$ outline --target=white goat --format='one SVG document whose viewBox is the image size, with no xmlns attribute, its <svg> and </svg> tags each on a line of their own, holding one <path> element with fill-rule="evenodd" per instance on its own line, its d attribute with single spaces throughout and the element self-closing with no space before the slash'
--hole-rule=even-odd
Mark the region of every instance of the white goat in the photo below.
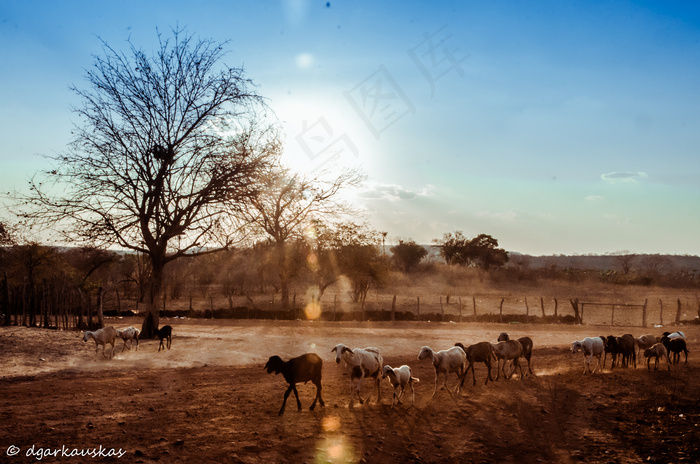
<svg viewBox="0 0 700 464">
<path fill-rule="evenodd" d="M 601 361 L 601 357 L 605 349 L 605 345 L 601 337 L 587 337 L 582 341 L 573 341 L 571 350 L 574 354 L 582 350 L 584 355 L 584 375 L 588 372 L 593 373 L 600 368 Z M 596 368 L 591 372 L 590 369 L 591 360 L 593 356 L 597 357 L 598 361 Z"/>
<path fill-rule="evenodd" d="M 670 332 L 664 332 L 662 336 L 666 336 L 670 339 L 682 338 L 682 339 L 687 341 L 685 333 L 681 331 L 677 331 L 672 333 Z"/>
<path fill-rule="evenodd" d="M 438 380 L 441 372 L 444 376 L 443 386 L 452 397 L 453 393 L 447 386 L 447 377 L 449 373 L 456 373 L 458 377 L 458 382 L 455 388 L 455 393 L 459 393 L 461 382 L 466 373 L 467 363 L 467 359 L 465 351 L 461 348 L 456 346 L 446 350 L 435 352 L 428 346 L 423 346 L 420 351 L 417 359 L 422 360 L 428 358 L 432 361 L 435 369 L 435 389 L 432 398 L 434 398 L 438 389 Z"/>
<path fill-rule="evenodd" d="M 392 409 L 397 404 L 401 403 L 400 399 L 404 392 L 406 387 L 409 386 L 412 394 L 412 400 L 411 405 L 413 406 L 415 402 L 414 383 L 419 382 L 419 379 L 412 376 L 411 368 L 407 365 L 403 365 L 398 368 L 393 368 L 387 364 L 383 369 L 382 378 L 388 378 L 394 389 L 392 401 Z"/>
<path fill-rule="evenodd" d="M 103 347 L 102 353 L 104 357 L 105 356 L 104 352 L 107 344 L 112 344 L 112 349 L 109 358 L 111 359 L 113 355 L 116 337 L 117 337 L 117 330 L 112 326 L 108 326 L 101 329 L 94 331 L 85 331 L 83 341 L 86 342 L 91 338 L 95 340 L 96 346 L 96 354 L 101 344 Z"/>
<path fill-rule="evenodd" d="M 129 341 L 130 343 L 128 348 L 130 349 L 133 345 L 134 339 L 136 342 L 136 350 L 138 350 L 140 330 L 133 327 L 129 327 L 123 330 L 119 329 L 117 331 L 117 336 L 123 339 L 123 346 L 122 353 L 127 347 L 126 342 Z"/>
<path fill-rule="evenodd" d="M 503 372 L 505 379 L 509 379 L 518 368 L 520 369 L 520 376 L 522 381 L 524 377 L 522 367 L 520 364 L 519 359 L 523 354 L 523 345 L 517 340 L 504 340 L 492 345 L 498 363 L 497 368 L 497 376 L 496 380 L 499 380 L 501 371 Z M 505 369 L 505 365 L 510 359 L 513 368 L 510 374 L 506 376 Z"/>
<path fill-rule="evenodd" d="M 336 353 L 336 363 L 340 364 L 341 360 L 343 361 L 345 370 L 350 374 L 350 380 L 351 386 L 349 407 L 352 408 L 354 403 L 354 396 L 356 393 L 361 405 L 370 399 L 371 393 L 365 401 L 360 397 L 360 392 L 362 381 L 365 377 L 373 377 L 376 384 L 378 397 L 377 402 L 381 401 L 381 392 L 380 387 L 383 358 L 378 348 L 372 347 L 350 349 L 343 344 L 338 344 L 330 351 Z M 357 385 L 354 384 L 357 379 Z"/>
</svg>

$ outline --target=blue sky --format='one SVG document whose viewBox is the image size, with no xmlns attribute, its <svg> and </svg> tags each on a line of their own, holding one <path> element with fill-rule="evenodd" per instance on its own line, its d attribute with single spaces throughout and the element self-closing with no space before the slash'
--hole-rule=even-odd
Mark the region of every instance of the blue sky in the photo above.
<svg viewBox="0 0 700 464">
<path fill-rule="evenodd" d="M 376 229 L 389 232 L 389 236 L 427 243 L 447 232 L 462 230 L 468 236 L 490 233 L 508 250 L 534 254 L 632 252 L 700 255 L 700 7 L 691 2 L 577 2 L 555 1 L 432 2 L 320 1 L 295 0 L 259 2 L 78 2 L 21 1 L 0 3 L 0 154 L 2 190 L 21 189 L 33 172 L 47 166 L 40 154 L 57 154 L 67 147 L 74 115 L 69 108 L 79 103 L 69 86 L 85 87 L 84 73 L 102 48 L 98 36 L 117 49 L 127 49 L 127 38 L 146 51 L 155 48 L 157 28 L 165 32 L 178 25 L 201 37 L 228 42 L 226 64 L 244 67 L 283 124 L 287 135 L 286 161 L 298 170 L 312 172 L 326 166 L 360 166 L 368 176 L 367 184 L 355 197 Z"/>
</svg>

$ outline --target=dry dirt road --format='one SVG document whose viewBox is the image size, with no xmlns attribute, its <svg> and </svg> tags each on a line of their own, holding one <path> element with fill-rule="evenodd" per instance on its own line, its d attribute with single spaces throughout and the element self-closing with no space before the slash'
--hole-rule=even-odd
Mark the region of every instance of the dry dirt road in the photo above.
<svg viewBox="0 0 700 464">
<path fill-rule="evenodd" d="M 168 320 L 174 331 L 172 350 L 157 353 L 158 342 L 142 341 L 138 350 L 121 352 L 121 341 L 111 361 L 95 353 L 94 342 L 84 343 L 78 333 L 12 327 L 0 329 L 0 463 L 45 462 L 204 463 L 241 462 L 338 463 L 351 462 L 454 462 L 655 463 L 700 462 L 700 326 L 671 327 L 685 331 L 689 340 L 689 362 L 651 373 L 640 362 L 637 368 L 606 368 L 599 374 L 582 376 L 583 356 L 570 354 L 571 341 L 588 336 L 647 332 L 659 335 L 664 329 L 623 327 L 424 323 L 340 323 L 186 320 Z M 458 342 L 494 341 L 502 330 L 514 336 L 529 335 L 534 340 L 533 375 L 485 384 L 486 368 L 478 365 L 476 387 L 469 382 L 455 399 L 442 389 L 433 400 L 434 371 L 429 362 L 416 360 L 421 346 L 445 349 Z M 378 346 L 387 365 L 409 364 L 420 381 L 416 389 L 416 406 L 408 401 L 392 410 L 390 386 L 382 382 L 382 400 L 348 409 L 349 379 L 335 363 L 331 348 L 341 342 L 351 347 Z M 269 356 L 277 354 L 285 358 L 312 351 L 323 357 L 323 395 L 326 405 L 309 412 L 315 389 L 311 384 L 299 386 L 303 410 L 297 413 L 293 394 L 282 417 L 277 415 L 286 386 L 282 376 L 268 375 L 262 368 Z M 121 327 L 140 324 L 138 320 L 112 319 L 106 323 Z M 370 393 L 370 382 L 364 382 L 363 396 Z M 102 452 L 96 459 L 86 453 Z"/>
</svg>

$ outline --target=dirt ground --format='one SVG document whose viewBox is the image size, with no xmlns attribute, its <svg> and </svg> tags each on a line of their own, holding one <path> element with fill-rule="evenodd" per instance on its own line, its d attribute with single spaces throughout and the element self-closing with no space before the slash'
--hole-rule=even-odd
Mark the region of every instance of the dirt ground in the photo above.
<svg viewBox="0 0 700 464">
<path fill-rule="evenodd" d="M 410 462 L 557 462 L 661 463 L 700 462 L 700 330 L 700 326 L 658 328 L 507 324 L 439 323 L 345 323 L 184 320 L 161 320 L 174 326 L 172 350 L 159 353 L 157 341 L 142 341 L 138 350 L 123 351 L 119 341 L 113 360 L 95 353 L 94 342 L 84 343 L 79 333 L 10 327 L 0 329 L 0 462 L 15 463 L 38 462 L 246 462 L 332 463 L 353 462 L 405 463 Z M 528 335 L 534 340 L 533 374 L 485 384 L 486 367 L 476 366 L 477 386 L 468 379 L 462 392 L 453 398 L 442 389 L 433 400 L 434 370 L 429 361 L 416 360 L 422 345 L 444 350 L 459 341 L 465 344 L 494 339 L 504 330 L 516 337 Z M 654 333 L 680 329 L 688 335 L 689 362 L 650 372 L 644 367 L 610 370 L 610 360 L 601 374 L 583 375 L 583 356 L 570 354 L 571 341 L 588 336 Z M 419 381 L 414 407 L 409 400 L 391 410 L 391 387 L 383 381 L 381 401 L 348 408 L 349 382 L 330 351 L 338 342 L 353 347 L 375 346 L 381 348 L 386 365 L 409 364 Z M 303 408 L 299 413 L 292 394 L 283 417 L 277 416 L 286 386 L 282 376 L 269 375 L 262 369 L 268 357 L 275 354 L 286 358 L 312 351 L 323 357 L 323 407 L 308 411 L 315 389 L 311 384 L 298 386 Z M 140 326 L 140 320 L 112 319 L 106 322 L 117 327 Z M 363 385 L 363 397 L 371 393 L 370 381 Z M 86 453 L 102 451 L 95 459 Z"/>
</svg>

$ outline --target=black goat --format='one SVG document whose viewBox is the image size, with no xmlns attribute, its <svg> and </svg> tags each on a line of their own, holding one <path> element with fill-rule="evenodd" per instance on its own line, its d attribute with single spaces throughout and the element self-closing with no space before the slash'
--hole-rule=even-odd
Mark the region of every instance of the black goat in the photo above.
<svg viewBox="0 0 700 464">
<path fill-rule="evenodd" d="M 605 345 L 605 351 L 606 353 L 610 352 L 612 356 L 612 362 L 611 368 L 612 370 L 615 366 L 619 354 L 621 356 L 620 365 L 623 367 L 628 367 L 631 358 L 636 369 L 636 353 L 635 348 L 636 346 L 633 335 L 629 334 L 625 334 L 619 338 L 612 335 L 608 336 Z"/>
<path fill-rule="evenodd" d="M 689 350 L 687 348 L 686 340 L 682 338 L 670 338 L 665 335 L 662 338 L 661 342 L 666 348 L 669 354 L 673 353 L 672 364 L 678 364 L 680 361 L 680 353 L 684 351 L 685 357 L 685 364 L 687 364 L 687 359 Z"/>
<path fill-rule="evenodd" d="M 285 362 L 278 356 L 271 356 L 266 364 L 264 368 L 269 373 L 282 374 L 289 386 L 284 395 L 284 400 L 278 415 L 283 414 L 288 396 L 293 391 L 295 395 L 299 412 L 301 409 L 301 404 L 296 387 L 296 383 L 305 383 L 310 381 L 316 386 L 317 392 L 312 404 L 310 410 L 314 409 L 318 400 L 321 406 L 325 406 L 321 393 L 322 368 L 323 362 L 319 356 L 313 353 L 307 353 Z"/>
<path fill-rule="evenodd" d="M 157 330 L 157 336 L 160 340 L 159 348 L 158 351 L 159 351 L 167 346 L 168 351 L 171 347 L 172 337 L 172 328 L 169 324 L 164 326 Z M 164 346 L 164 339 L 167 342 Z"/>
</svg>

